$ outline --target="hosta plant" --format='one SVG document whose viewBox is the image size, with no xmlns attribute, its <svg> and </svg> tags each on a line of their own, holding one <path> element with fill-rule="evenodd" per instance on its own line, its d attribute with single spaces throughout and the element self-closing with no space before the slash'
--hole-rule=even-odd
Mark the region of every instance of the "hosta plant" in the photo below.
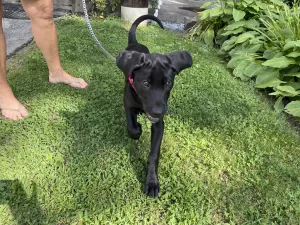
<svg viewBox="0 0 300 225">
<path fill-rule="evenodd" d="M 217 45 L 220 49 L 220 53 L 228 59 L 227 67 L 233 69 L 233 75 L 245 81 L 250 79 L 254 79 L 256 88 L 272 90 L 270 94 L 276 96 L 275 111 L 280 112 L 284 111 L 297 117 L 300 117 L 300 85 L 300 8 L 298 2 L 291 8 L 281 1 L 277 0 L 267 0 L 255 1 L 251 0 L 229 1 L 223 1 L 217 0 L 214 7 L 205 11 L 200 14 L 200 20 L 191 32 L 191 37 L 196 38 L 198 37 L 210 45 Z M 282 101 L 285 98 L 291 102 L 285 106 Z M 208 3 L 202 7 L 206 7 L 212 3 Z"/>
</svg>

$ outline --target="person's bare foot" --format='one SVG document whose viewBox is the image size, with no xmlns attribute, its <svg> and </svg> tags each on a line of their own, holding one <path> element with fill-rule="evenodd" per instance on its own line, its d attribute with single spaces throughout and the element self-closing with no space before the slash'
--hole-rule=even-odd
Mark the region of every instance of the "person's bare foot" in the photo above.
<svg viewBox="0 0 300 225">
<path fill-rule="evenodd" d="M 28 112 L 26 108 L 16 99 L 11 89 L 8 85 L 9 84 L 4 84 L 0 85 L 0 110 L 3 118 L 14 121 L 22 119 L 27 116 L 28 116 Z"/>
<path fill-rule="evenodd" d="M 7 83 L 3 84 L 0 84 L 0 110 L 3 118 L 14 121 L 22 119 L 27 116 L 28 116 L 28 112 L 26 108 L 16 99 L 10 87 Z M 88 85 L 83 79 L 74 77 L 62 70 L 58 70 L 58 72 L 54 73 L 49 72 L 49 82 L 54 83 L 54 84 L 61 83 L 66 84 L 74 88 L 87 88 Z"/>
<path fill-rule="evenodd" d="M 88 84 L 81 78 L 77 78 L 70 75 L 63 70 L 59 69 L 61 70 L 57 70 L 57 72 L 49 72 L 49 82 L 52 83 L 56 84 L 61 83 L 66 84 L 74 88 L 79 88 L 83 89 L 88 87 Z"/>
</svg>

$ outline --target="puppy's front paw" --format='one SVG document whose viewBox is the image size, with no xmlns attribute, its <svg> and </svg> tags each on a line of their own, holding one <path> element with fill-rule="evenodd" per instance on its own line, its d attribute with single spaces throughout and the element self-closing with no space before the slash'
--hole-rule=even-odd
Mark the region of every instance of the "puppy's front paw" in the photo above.
<svg viewBox="0 0 300 225">
<path fill-rule="evenodd" d="M 160 190 L 160 185 L 158 179 L 154 177 L 147 179 L 144 187 L 144 193 L 150 197 L 155 198 L 157 197 Z"/>
<path fill-rule="evenodd" d="M 139 139 L 142 133 L 142 129 L 140 123 L 136 123 L 138 124 L 138 127 L 136 128 L 132 127 L 128 127 L 128 135 L 133 139 Z"/>
</svg>

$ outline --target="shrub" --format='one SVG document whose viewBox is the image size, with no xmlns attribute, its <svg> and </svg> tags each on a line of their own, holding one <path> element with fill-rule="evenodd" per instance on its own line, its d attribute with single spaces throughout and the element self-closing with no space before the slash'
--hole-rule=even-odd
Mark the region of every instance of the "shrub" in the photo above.
<svg viewBox="0 0 300 225">
<path fill-rule="evenodd" d="M 276 96 L 275 111 L 280 112 L 284 111 L 295 116 L 300 117 L 300 101 L 298 101 L 300 94 L 300 8 L 298 3 L 291 8 L 281 1 L 277 0 L 267 0 L 255 1 L 251 0 L 229 1 L 217 1 L 213 2 L 217 4 L 212 8 L 200 13 L 200 20 L 197 24 L 191 31 L 191 38 L 200 38 L 207 44 L 211 45 L 215 44 L 220 48 L 220 52 L 225 58 L 229 60 L 227 67 L 233 69 L 233 75 L 245 81 L 251 79 L 255 79 L 255 88 L 271 90 L 270 95 Z M 283 101 L 284 97 L 292 102 L 284 106 Z M 202 7 L 206 7 L 212 3 L 207 3 Z"/>
<path fill-rule="evenodd" d="M 97 11 L 100 12 L 104 12 L 107 6 L 108 7 L 112 10 L 110 11 L 115 11 L 115 10 L 119 4 L 120 4 L 121 0 L 90 0 L 94 5 Z"/>
</svg>

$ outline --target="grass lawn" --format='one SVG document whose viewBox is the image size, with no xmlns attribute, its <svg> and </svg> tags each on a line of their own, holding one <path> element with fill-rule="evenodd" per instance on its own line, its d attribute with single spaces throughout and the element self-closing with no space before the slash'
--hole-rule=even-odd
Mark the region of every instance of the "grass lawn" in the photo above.
<svg viewBox="0 0 300 225">
<path fill-rule="evenodd" d="M 58 22 L 59 44 L 61 58 L 64 68 L 73 75 L 82 77 L 90 83 L 88 90 L 76 90 L 64 85 L 52 85 L 47 82 L 47 69 L 44 59 L 35 46 L 15 59 L 8 69 L 9 80 L 18 98 L 30 108 L 30 117 L 23 121 L 13 122 L 0 120 L 0 225 L 47 224 L 65 225 L 96 224 L 234 224 L 300 224 L 300 135 L 289 124 L 284 116 L 275 114 L 266 98 L 254 91 L 251 83 L 244 83 L 232 77 L 214 51 L 199 43 L 188 41 L 177 35 L 154 26 L 138 29 L 137 36 L 139 41 L 146 44 L 152 52 L 166 53 L 177 50 L 188 50 L 194 58 L 194 66 L 182 72 L 175 80 L 175 86 L 171 94 L 162 150 L 159 172 L 161 191 L 158 199 L 154 200 L 145 196 L 142 191 L 146 170 L 146 161 L 150 146 L 150 123 L 143 115 L 139 119 L 143 126 L 143 135 L 137 142 L 127 138 L 123 102 L 123 92 L 124 78 L 121 72 L 96 46 L 89 33 L 83 19 L 68 17 Z M 118 20 L 93 21 L 94 31 L 109 51 L 115 55 L 126 46 L 128 25 L 122 23 Z"/>
</svg>

